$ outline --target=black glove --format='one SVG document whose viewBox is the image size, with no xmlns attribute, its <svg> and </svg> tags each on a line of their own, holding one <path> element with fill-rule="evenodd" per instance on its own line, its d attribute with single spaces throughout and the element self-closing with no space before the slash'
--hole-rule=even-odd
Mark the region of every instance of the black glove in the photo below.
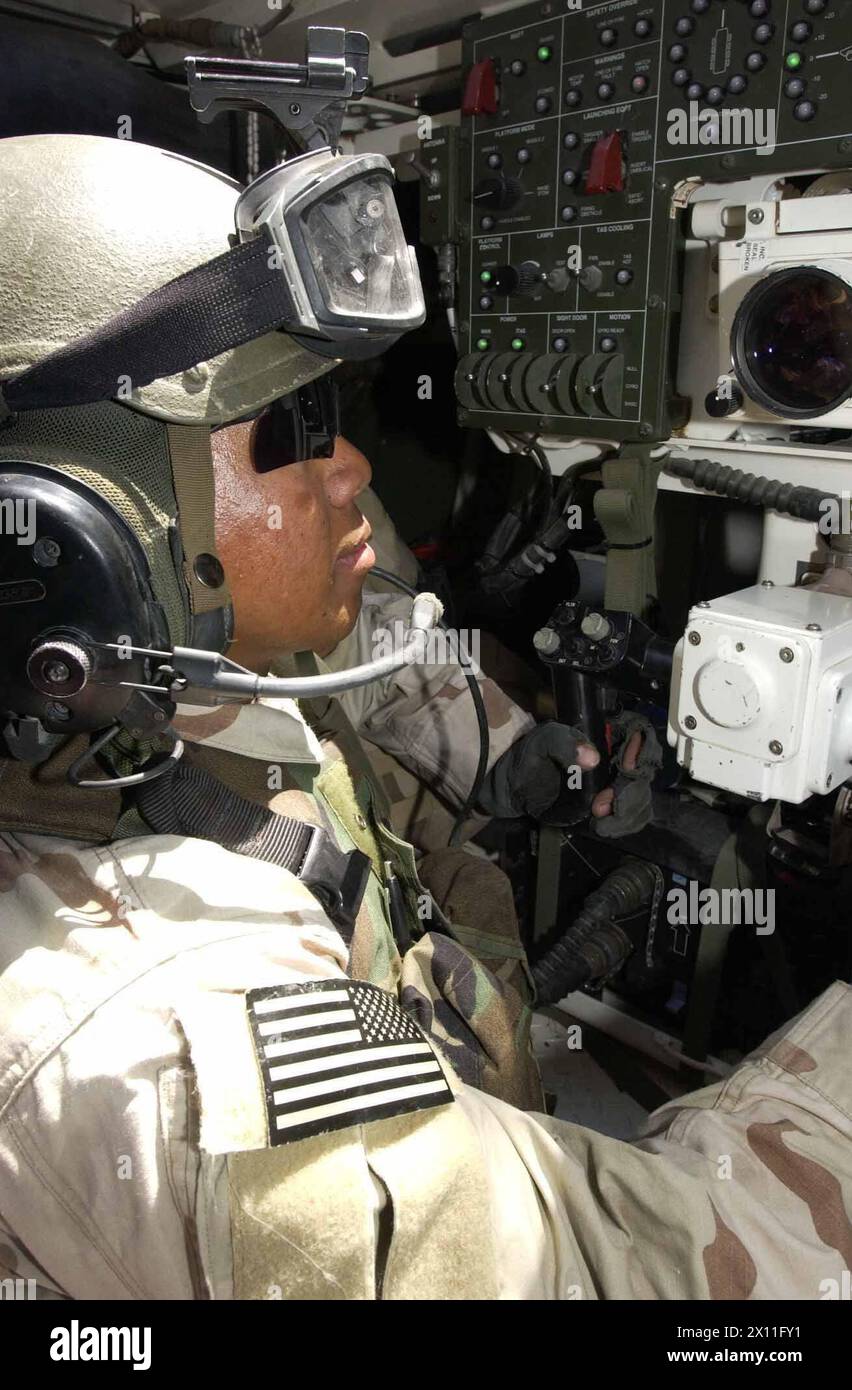
<svg viewBox="0 0 852 1390">
<path fill-rule="evenodd" d="M 615 750 L 612 761 L 617 773 L 613 784 L 615 795 L 612 812 L 604 817 L 596 818 L 593 823 L 597 834 L 602 837 L 613 838 L 636 833 L 644 828 L 651 818 L 652 808 L 651 783 L 662 761 L 662 750 L 653 727 L 647 719 L 638 714 L 625 712 L 610 722 Z M 629 740 L 637 732 L 642 733 L 642 742 L 634 770 L 626 770 L 623 761 Z"/>
<path fill-rule="evenodd" d="M 566 772 L 571 771 L 575 780 L 578 776 L 578 742 L 589 742 L 583 734 L 556 721 L 549 721 L 539 725 L 514 743 L 496 762 L 484 779 L 478 806 L 485 814 L 500 818 L 533 817 L 541 820 L 566 790 Z M 588 766 L 589 754 L 583 754 L 584 766 Z"/>
</svg>

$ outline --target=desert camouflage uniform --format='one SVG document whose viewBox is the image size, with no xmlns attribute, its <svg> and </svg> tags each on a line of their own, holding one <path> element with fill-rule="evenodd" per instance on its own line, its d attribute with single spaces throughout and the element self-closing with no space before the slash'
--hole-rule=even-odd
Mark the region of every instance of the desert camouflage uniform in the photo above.
<svg viewBox="0 0 852 1390">
<path fill-rule="evenodd" d="M 385 826 L 386 810 L 350 724 L 336 701 L 297 707 L 280 700 L 250 707 L 182 708 L 177 722 L 191 762 L 278 813 L 324 824 L 342 848 L 362 848 L 374 869 L 348 947 L 310 893 L 286 871 L 197 839 L 149 834 L 140 817 L 63 784 L 73 745 L 40 769 L 25 798 L 13 789 L 23 770 L 7 763 L 0 778 L 0 901 L 0 1279 L 34 1280 L 42 1297 L 144 1298 L 818 1297 L 849 1263 L 849 1229 L 843 1202 L 850 1169 L 841 1067 L 851 1039 L 849 992 L 839 985 L 814 1006 L 791 1034 L 724 1084 L 661 1110 L 638 1148 L 506 1105 L 541 1106 L 537 1075 L 528 1051 L 528 982 L 508 882 L 486 861 L 451 850 L 419 859 Z M 248 989 L 347 976 L 366 980 L 397 996 L 433 1041 L 456 1097 L 453 1104 L 272 1147 L 244 1004 Z M 384 739 L 458 803 L 476 764 L 454 670 L 408 668 L 377 691 L 347 701 L 362 727 L 378 717 Z M 390 927 L 385 879 L 388 862 L 403 883 L 415 944 L 401 956 Z M 492 718 L 492 761 L 528 726 L 521 712 L 485 687 Z M 368 600 L 348 659 L 366 660 L 375 625 L 408 610 L 384 597 Z M 442 904 L 451 929 L 431 930 L 428 887 Z M 111 815 L 115 834 L 98 834 Z"/>
<path fill-rule="evenodd" d="M 479 751 L 479 737 L 475 710 L 465 681 L 457 666 L 407 667 L 382 681 L 343 694 L 339 701 L 361 739 L 376 781 L 380 784 L 393 829 L 423 853 L 445 847 L 472 784 Z M 375 656 L 374 637 L 397 623 L 406 626 L 411 602 L 397 591 L 388 594 L 386 581 L 368 576 L 360 622 L 325 660 L 330 669 L 341 671 Z M 417 560 L 403 541 L 377 495 L 367 487 L 356 501 L 372 525 L 372 543 L 379 564 L 415 588 L 419 585 Z M 534 726 L 534 720 L 491 679 L 485 678 L 481 683 L 489 721 L 492 755 L 489 765 L 519 737 Z M 484 633 L 483 648 L 495 663 L 503 653 L 496 640 Z M 465 822 L 463 841 L 483 827 L 486 818 L 473 815 Z M 424 707 L 428 710 L 429 722 L 417 716 Z"/>
<path fill-rule="evenodd" d="M 852 1092 L 847 1071 L 852 1039 L 852 990 L 838 983 L 722 1083 L 664 1106 L 636 1147 L 514 1107 L 466 1083 L 443 1061 L 456 1096 L 453 1103 L 271 1148 L 243 997 L 252 988 L 355 975 L 432 999 L 435 975 L 457 976 L 450 990 L 459 1009 L 447 1031 L 449 1061 L 471 983 L 452 958 L 465 948 L 450 937 L 448 960 L 427 933 L 403 961 L 379 926 L 383 913 L 379 876 L 373 875 L 350 952 L 313 897 L 289 872 L 199 839 L 138 834 L 100 845 L 19 830 L 5 832 L 0 843 L 0 1270 L 5 1278 L 35 1279 L 47 1296 L 110 1298 L 637 1298 L 826 1297 L 852 1261 Z M 287 813 L 329 818 L 342 845 L 377 837 L 364 796 L 350 835 L 342 825 L 353 805 L 342 760 L 321 750 L 293 705 L 182 711 L 191 756 L 247 796 L 253 791 Z M 291 785 L 269 796 L 269 767 L 281 768 Z M 38 817 L 44 830 L 56 804 L 50 798 Z"/>
</svg>

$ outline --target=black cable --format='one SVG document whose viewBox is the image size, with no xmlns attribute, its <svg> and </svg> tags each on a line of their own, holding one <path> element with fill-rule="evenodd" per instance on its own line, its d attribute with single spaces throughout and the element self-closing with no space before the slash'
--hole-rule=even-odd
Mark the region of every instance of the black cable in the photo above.
<svg viewBox="0 0 852 1390">
<path fill-rule="evenodd" d="M 479 758 L 473 783 L 467 798 L 455 822 L 448 842 L 450 847 L 456 847 L 460 840 L 463 826 L 478 802 L 487 768 L 490 745 L 490 737 L 487 715 L 480 687 L 472 671 L 462 664 L 461 669 L 472 695 L 476 711 L 480 744 Z M 395 586 L 413 598 L 417 597 L 418 591 L 398 576 L 375 565 L 371 571 L 371 575 Z M 458 648 L 462 663 L 470 658 L 459 641 Z M 444 631 L 448 631 L 446 624 L 440 621 L 439 625 Z"/>
<path fill-rule="evenodd" d="M 780 513 L 819 523 L 828 508 L 839 505 L 839 498 L 834 494 L 825 494 L 814 488 L 799 486 L 743 472 L 707 459 L 696 459 L 675 455 L 663 461 L 663 470 L 671 475 L 691 480 L 698 487 L 741 502 L 774 510 Z"/>
</svg>

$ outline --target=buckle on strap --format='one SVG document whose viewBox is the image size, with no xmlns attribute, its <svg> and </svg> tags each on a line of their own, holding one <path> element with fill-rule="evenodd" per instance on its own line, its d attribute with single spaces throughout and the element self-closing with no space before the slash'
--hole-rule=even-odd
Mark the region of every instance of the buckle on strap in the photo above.
<svg viewBox="0 0 852 1390">
<path fill-rule="evenodd" d="M 368 856 L 357 848 L 345 853 L 332 840 L 329 834 L 323 827 L 313 826 L 307 850 L 297 876 L 319 900 L 330 919 L 342 933 L 351 936 L 367 885 L 372 863 Z"/>
</svg>

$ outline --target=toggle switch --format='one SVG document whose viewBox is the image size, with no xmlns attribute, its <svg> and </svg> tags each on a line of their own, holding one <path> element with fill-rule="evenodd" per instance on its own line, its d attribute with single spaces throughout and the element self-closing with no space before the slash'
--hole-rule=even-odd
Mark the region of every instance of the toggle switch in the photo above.
<svg viewBox="0 0 852 1390">
<path fill-rule="evenodd" d="M 591 160 L 586 178 L 585 191 L 587 195 L 598 195 L 615 192 L 624 192 L 624 173 L 622 139 L 620 131 L 613 131 L 597 140 L 592 149 Z"/>
<path fill-rule="evenodd" d="M 466 116 L 487 115 L 497 114 L 498 106 L 496 71 L 493 59 L 487 58 L 474 64 L 467 75 L 462 102 L 462 114 Z"/>
</svg>

